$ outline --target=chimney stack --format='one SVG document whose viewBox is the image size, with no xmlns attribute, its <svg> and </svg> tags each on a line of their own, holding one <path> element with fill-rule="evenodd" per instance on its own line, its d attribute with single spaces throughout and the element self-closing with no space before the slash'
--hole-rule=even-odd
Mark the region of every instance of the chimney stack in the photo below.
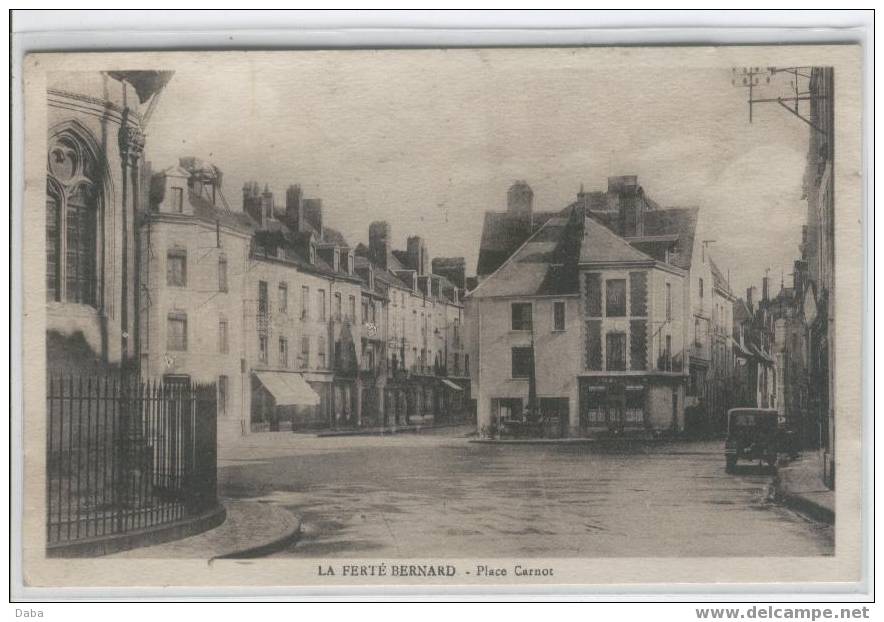
<svg viewBox="0 0 884 622">
<path fill-rule="evenodd" d="M 762 301 L 768 302 L 769 298 L 769 277 L 765 276 L 762 281 Z"/>
<path fill-rule="evenodd" d="M 293 184 L 288 187 L 286 191 L 286 200 L 285 207 L 287 224 L 293 231 L 300 232 L 303 225 L 303 193 L 301 188 L 298 184 Z"/>
<path fill-rule="evenodd" d="M 534 195 L 533 191 L 526 181 L 522 180 L 517 180 L 512 184 L 507 193 L 507 210 L 510 215 L 530 218 L 533 210 L 533 201 Z"/>
<path fill-rule="evenodd" d="M 369 257 L 372 262 L 384 269 L 390 269 L 390 259 L 392 251 L 390 239 L 391 237 L 391 228 L 388 222 L 384 221 L 375 221 L 369 224 Z"/>
<path fill-rule="evenodd" d="M 748 307 L 751 312 L 754 312 L 755 297 L 757 289 L 754 285 L 747 288 L 746 295 L 746 302 Z"/>
<path fill-rule="evenodd" d="M 416 271 L 419 277 L 427 274 L 428 260 L 426 245 L 422 237 L 418 236 L 412 236 L 407 239 L 407 250 L 408 268 Z"/>
</svg>

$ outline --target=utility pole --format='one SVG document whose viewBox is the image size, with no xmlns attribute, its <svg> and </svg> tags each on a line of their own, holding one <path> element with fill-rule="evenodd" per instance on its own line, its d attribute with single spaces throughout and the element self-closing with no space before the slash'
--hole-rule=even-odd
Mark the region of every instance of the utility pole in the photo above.
<svg viewBox="0 0 884 622">
<path fill-rule="evenodd" d="M 734 87 L 748 88 L 749 122 L 753 122 L 753 108 L 755 104 L 776 103 L 794 116 L 798 118 L 815 130 L 825 134 L 824 130 L 812 122 L 800 109 L 800 102 L 809 102 L 813 100 L 826 99 L 826 95 L 812 95 L 809 88 L 812 68 L 806 66 L 780 67 L 752 67 L 732 68 L 732 77 L 731 82 Z M 771 85 L 772 78 L 781 74 L 787 75 L 791 77 L 788 87 L 788 95 L 773 97 L 755 98 L 756 87 L 762 87 L 762 75 L 764 85 Z"/>
</svg>

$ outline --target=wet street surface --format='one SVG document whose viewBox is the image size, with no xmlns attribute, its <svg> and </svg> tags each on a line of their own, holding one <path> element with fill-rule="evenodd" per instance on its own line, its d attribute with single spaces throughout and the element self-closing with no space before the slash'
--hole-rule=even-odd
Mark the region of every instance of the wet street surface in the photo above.
<svg viewBox="0 0 884 622">
<path fill-rule="evenodd" d="M 303 518 L 303 538 L 276 556 L 327 557 L 461 557 L 754 556 L 796 556 L 829 555 L 835 551 L 832 527 L 810 521 L 766 499 L 774 471 L 747 464 L 732 476 L 725 473 L 721 442 L 677 443 L 608 452 L 589 445 L 493 445 L 469 443 L 460 429 L 429 434 L 370 437 L 317 438 L 289 435 L 241 448 L 222 458 L 219 480 L 223 496 L 281 504 Z"/>
</svg>

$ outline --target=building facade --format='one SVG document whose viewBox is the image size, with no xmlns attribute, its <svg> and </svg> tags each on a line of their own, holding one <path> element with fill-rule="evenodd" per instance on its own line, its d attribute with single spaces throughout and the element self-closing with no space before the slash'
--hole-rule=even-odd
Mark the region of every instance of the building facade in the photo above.
<svg viewBox="0 0 884 622">
<path fill-rule="evenodd" d="M 53 74 L 47 89 L 47 125 L 46 248 L 47 360 L 50 373 L 65 372 L 81 373 L 124 368 L 129 371 L 137 368 L 139 310 L 136 303 L 138 265 L 136 221 L 146 204 L 143 126 L 155 97 L 172 76 L 171 72 L 132 71 L 64 74 Z"/>
<path fill-rule="evenodd" d="M 652 433 L 683 430 L 688 363 L 689 271 L 677 264 L 678 252 L 670 252 L 678 236 L 650 240 L 643 232 L 644 226 L 654 224 L 637 207 L 608 209 L 607 197 L 581 193 L 577 201 L 554 216 L 541 215 L 542 224 L 526 227 L 533 232 L 506 261 L 491 270 L 488 252 L 479 271 L 487 273 L 465 299 L 472 366 L 471 380 L 477 407 L 480 435 L 491 436 L 519 429 L 550 436 L 629 432 Z M 534 221 L 524 206 L 534 194 L 526 191 L 524 182 L 516 182 L 508 194 L 508 214 L 513 214 L 518 228 L 522 220 Z M 486 224 L 512 231 L 505 216 L 486 216 Z M 619 236 L 612 228 L 612 221 L 631 223 L 628 237 Z M 483 241 L 495 240 L 501 232 L 485 229 Z M 614 188 L 621 178 L 612 179 Z"/>
<path fill-rule="evenodd" d="M 478 284 L 471 294 L 477 306 L 492 308 L 489 303 L 477 299 L 489 297 L 482 284 L 485 280 L 506 278 L 503 266 L 524 250 L 526 241 L 549 235 L 578 212 L 584 216 L 573 221 L 582 232 L 598 237 L 599 225 L 617 240 L 611 260 L 600 273 L 593 277 L 605 288 L 609 280 L 620 284 L 611 287 L 632 287 L 630 262 L 642 267 L 643 276 L 635 275 L 637 289 L 645 288 L 648 316 L 631 316 L 631 309 L 625 316 L 586 316 L 582 329 L 592 325 L 592 339 L 597 339 L 603 362 L 602 369 L 581 369 L 582 375 L 603 377 L 612 370 L 617 378 L 627 372 L 671 378 L 667 390 L 654 383 L 633 382 L 628 391 L 620 382 L 582 381 L 574 387 L 558 387 L 562 391 L 576 391 L 570 398 L 570 433 L 586 429 L 585 420 L 603 418 L 599 411 L 637 414 L 637 408 L 624 405 L 643 403 L 642 424 L 655 429 L 688 427 L 711 431 L 716 414 L 728 404 L 725 393 L 714 391 L 715 379 L 727 374 L 733 359 L 727 346 L 733 320 L 729 301 L 733 298 L 726 280 L 712 261 L 706 244 L 697 238 L 698 208 L 663 208 L 646 195 L 635 176 L 609 177 L 606 192 L 578 192 L 577 200 L 559 213 L 533 211 L 533 192 L 524 181 L 515 182 L 508 192 L 506 212 L 486 212 L 477 270 Z M 636 354 L 634 369 L 631 361 L 621 370 L 618 357 L 607 367 L 609 329 L 612 352 L 618 352 L 621 341 L 628 338 L 630 348 L 646 341 L 647 356 Z M 587 314 L 585 283 L 576 279 L 566 294 L 574 296 L 580 316 Z M 610 405 L 587 414 L 574 408 L 594 402 L 608 404 L 610 394 Z M 475 308 L 469 313 L 471 339 L 479 339 Z M 668 315 L 656 305 L 669 296 Z M 605 421 L 622 421 L 625 416 L 604 414 Z M 646 325 L 646 340 L 641 337 L 642 320 Z M 586 346 L 587 335 L 582 334 L 577 342 Z M 567 312 L 569 305 L 565 300 L 558 306 Z M 624 246 L 633 250 L 633 255 L 621 252 Z M 665 416 L 661 411 L 664 400 L 668 404 Z M 477 372 L 473 374 L 474 387 L 478 384 Z M 541 235 L 548 222 L 554 224 Z M 640 366 L 647 357 L 646 370 Z M 591 260 L 580 269 L 593 265 Z M 666 271 L 672 278 L 660 276 Z M 526 280 L 529 289 L 535 285 Z"/>
<path fill-rule="evenodd" d="M 231 209 L 223 195 L 221 170 L 193 158 L 182 158 L 179 164 L 153 176 L 150 196 L 152 208 L 141 222 L 142 292 L 142 373 L 169 381 L 214 381 L 218 388 L 222 445 L 248 433 L 384 426 L 443 420 L 463 411 L 469 391 L 462 331 L 463 319 L 461 292 L 446 276 L 431 273 L 425 242 L 417 237 L 409 238 L 407 251 L 389 251 L 389 265 L 374 263 L 365 245 L 353 249 L 339 232 L 323 224 L 322 202 L 304 197 L 299 186 L 289 186 L 284 204 L 278 204 L 270 190 L 250 181 L 243 189 L 243 211 Z"/>
</svg>

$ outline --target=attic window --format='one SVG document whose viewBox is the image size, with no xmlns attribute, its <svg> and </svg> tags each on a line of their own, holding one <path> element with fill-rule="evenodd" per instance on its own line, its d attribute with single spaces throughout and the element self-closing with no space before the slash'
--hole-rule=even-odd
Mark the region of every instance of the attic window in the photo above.
<svg viewBox="0 0 884 622">
<path fill-rule="evenodd" d="M 315 264 L 316 260 L 316 250 L 315 245 L 311 243 L 309 247 L 309 255 L 308 259 L 310 264 Z"/>
<path fill-rule="evenodd" d="M 172 195 L 172 210 L 174 213 L 183 214 L 183 188 L 179 187 L 171 187 Z"/>
</svg>

